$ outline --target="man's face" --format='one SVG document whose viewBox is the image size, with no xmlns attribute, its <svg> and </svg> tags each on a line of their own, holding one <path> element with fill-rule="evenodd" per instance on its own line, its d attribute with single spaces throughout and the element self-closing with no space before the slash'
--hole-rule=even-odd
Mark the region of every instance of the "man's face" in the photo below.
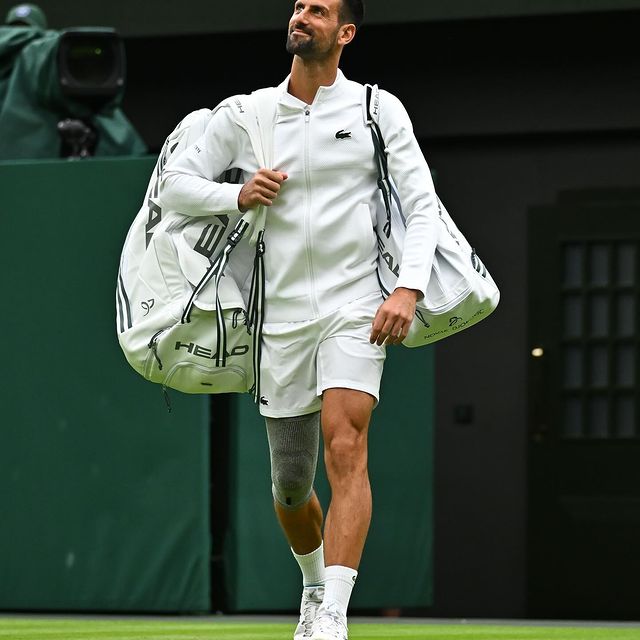
<svg viewBox="0 0 640 640">
<path fill-rule="evenodd" d="M 294 7 L 294 11 L 289 23 L 287 42 L 287 51 L 304 59 L 320 59 L 333 52 L 337 45 L 338 34 L 340 29 L 339 18 L 339 11 L 342 0 L 296 0 Z"/>
</svg>

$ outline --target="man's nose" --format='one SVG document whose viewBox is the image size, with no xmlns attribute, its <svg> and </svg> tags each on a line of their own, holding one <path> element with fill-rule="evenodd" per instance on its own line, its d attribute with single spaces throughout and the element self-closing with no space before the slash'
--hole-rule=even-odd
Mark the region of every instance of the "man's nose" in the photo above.
<svg viewBox="0 0 640 640">
<path fill-rule="evenodd" d="M 308 20 L 307 18 L 308 14 L 307 15 L 307 10 L 306 8 L 296 15 L 294 19 L 294 25 L 300 24 L 304 25 L 307 24 Z"/>
</svg>

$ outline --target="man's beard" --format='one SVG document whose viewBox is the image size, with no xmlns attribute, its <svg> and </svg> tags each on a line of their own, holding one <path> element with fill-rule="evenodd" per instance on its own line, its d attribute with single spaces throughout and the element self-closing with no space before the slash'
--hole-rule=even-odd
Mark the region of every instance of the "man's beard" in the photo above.
<svg viewBox="0 0 640 640">
<path fill-rule="evenodd" d="M 286 48 L 288 54 L 297 55 L 303 58 L 313 57 L 316 48 L 316 44 L 311 34 L 306 38 L 301 38 L 293 37 L 290 32 L 287 37 Z"/>
<path fill-rule="evenodd" d="M 308 37 L 304 38 L 293 37 L 290 32 L 287 37 L 286 49 L 289 54 L 296 55 L 304 59 L 319 59 L 324 57 L 332 51 L 337 41 L 337 30 L 336 32 L 333 45 L 329 44 L 323 49 L 320 48 L 317 41 L 312 34 L 307 34 Z"/>
</svg>

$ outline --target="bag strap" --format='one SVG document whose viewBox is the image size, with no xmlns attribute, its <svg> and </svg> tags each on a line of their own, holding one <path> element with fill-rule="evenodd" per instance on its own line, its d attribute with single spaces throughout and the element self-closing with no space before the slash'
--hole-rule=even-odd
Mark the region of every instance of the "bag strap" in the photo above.
<svg viewBox="0 0 640 640">
<path fill-rule="evenodd" d="M 228 236 L 226 244 L 216 260 L 209 267 L 195 288 L 184 310 L 181 320 L 183 324 L 189 322 L 196 298 L 206 285 L 215 277 L 216 322 L 217 326 L 216 367 L 226 367 L 227 349 L 227 340 L 223 309 L 219 294 L 219 286 L 232 252 L 250 227 L 254 227 L 249 241 L 256 246 L 246 321 L 247 331 L 253 335 L 253 357 L 254 385 L 250 391 L 257 403 L 260 397 L 260 369 L 266 281 L 264 263 L 265 244 L 264 235 L 266 220 L 266 206 L 260 206 L 245 213 Z M 267 88 L 255 91 L 249 96 L 244 97 L 239 111 L 245 116 L 237 122 L 248 133 L 257 162 L 262 166 L 271 167 L 273 159 L 273 138 L 277 101 L 279 91 L 275 88 Z"/>
<path fill-rule="evenodd" d="M 264 232 L 261 232 L 256 247 L 248 307 L 247 327 L 249 332 L 253 334 L 253 359 L 254 385 L 250 391 L 253 395 L 254 402 L 258 404 L 260 397 L 260 370 L 262 350 L 262 336 L 264 317 L 265 293 L 266 281 L 265 277 L 264 260 L 265 244 L 262 238 Z"/>
<path fill-rule="evenodd" d="M 278 97 L 280 92 L 277 88 L 270 87 L 257 90 L 251 94 L 252 98 L 251 103 L 255 113 L 255 120 L 259 134 L 256 140 L 252 139 L 255 155 L 261 165 L 268 168 L 272 168 L 273 160 L 273 140 Z M 265 230 L 267 207 L 261 206 L 255 210 L 255 220 L 253 232 L 250 239 L 251 244 L 257 244 L 261 233 Z M 253 138 L 250 131 L 250 138 Z"/>
<path fill-rule="evenodd" d="M 378 175 L 377 185 L 382 194 L 387 217 L 383 230 L 387 238 L 390 236 L 391 228 L 391 207 L 392 189 L 388 171 L 388 161 L 387 157 L 388 153 L 378 122 L 380 105 L 379 93 L 379 89 L 377 85 L 364 84 L 364 103 L 365 123 L 369 128 L 371 132 Z"/>
<path fill-rule="evenodd" d="M 264 236 L 267 207 L 262 205 L 258 210 L 257 216 L 250 242 L 256 246 L 249 299 L 247 324 L 248 330 L 253 332 L 253 356 L 254 384 L 251 390 L 255 403 L 259 403 L 260 395 L 260 369 L 262 350 L 262 335 L 264 319 L 265 294 L 266 282 L 264 262 L 265 245 Z M 270 87 L 257 90 L 252 93 L 253 102 L 261 147 L 262 157 L 256 156 L 264 167 L 272 168 L 274 148 L 273 142 L 278 99 L 280 92 L 279 88 Z"/>
<path fill-rule="evenodd" d="M 250 223 L 242 217 L 236 224 L 234 228 L 227 238 L 227 241 L 221 252 L 213 263 L 211 263 L 200 280 L 195 287 L 183 311 L 181 318 L 181 323 L 186 324 L 190 322 L 191 318 L 191 314 L 197 297 L 211 280 L 216 276 L 216 311 L 219 312 L 217 286 L 227 264 L 231 253 L 240 241 L 250 226 Z M 216 361 L 216 366 L 224 366 L 224 364 L 220 365 Z"/>
</svg>

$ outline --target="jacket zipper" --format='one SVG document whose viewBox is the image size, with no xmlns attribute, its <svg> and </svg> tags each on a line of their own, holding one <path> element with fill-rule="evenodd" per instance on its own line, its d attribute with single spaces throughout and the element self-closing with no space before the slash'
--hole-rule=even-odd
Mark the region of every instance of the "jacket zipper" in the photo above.
<svg viewBox="0 0 640 640">
<path fill-rule="evenodd" d="M 304 222 L 305 242 L 309 280 L 310 299 L 313 311 L 315 317 L 319 317 L 319 312 L 316 293 L 315 278 L 312 248 L 311 221 L 311 179 L 309 163 L 310 111 L 310 107 L 305 105 L 305 128 L 304 151 L 304 159 L 306 190 L 306 208 L 304 216 Z"/>
</svg>

